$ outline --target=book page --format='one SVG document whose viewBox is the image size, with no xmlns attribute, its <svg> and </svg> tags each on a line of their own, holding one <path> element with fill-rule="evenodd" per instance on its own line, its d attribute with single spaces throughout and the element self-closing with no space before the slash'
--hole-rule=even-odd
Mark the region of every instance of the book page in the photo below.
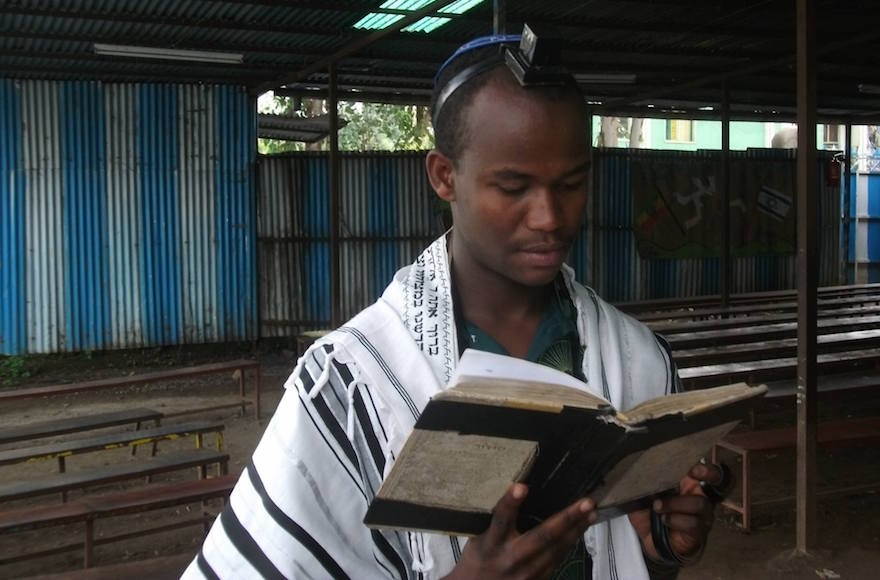
<svg viewBox="0 0 880 580">
<path fill-rule="evenodd" d="M 588 392 L 552 384 L 533 382 L 515 379 L 502 379 L 464 376 L 460 378 L 461 382 L 449 389 L 438 394 L 435 398 L 445 400 L 453 400 L 507 407 L 553 412 L 560 412 L 564 406 L 592 409 L 602 409 L 610 406 L 607 401 Z"/>
<path fill-rule="evenodd" d="M 502 355 L 467 349 L 462 356 L 448 389 L 435 397 L 447 400 L 459 400 L 511 407 L 518 407 L 538 410 L 559 411 L 564 405 L 594 409 L 599 409 L 611 406 L 606 400 L 588 391 L 585 383 L 565 373 L 543 365 Z"/>
<path fill-rule="evenodd" d="M 735 401 L 763 395 L 767 389 L 766 384 L 752 387 L 744 383 L 677 393 L 643 402 L 620 415 L 622 419 L 631 424 L 637 424 L 651 419 L 673 414 L 681 413 L 687 417 L 722 407 Z"/>
<path fill-rule="evenodd" d="M 579 390 L 586 389 L 585 383 L 566 373 L 547 366 L 521 359 L 472 349 L 466 349 L 459 361 L 450 384 L 455 385 L 461 377 L 491 377 L 501 379 L 511 379 L 529 382 L 552 384 L 568 387 Z"/>
<path fill-rule="evenodd" d="M 489 513 L 511 484 L 526 477 L 536 455 L 537 442 L 475 435 L 463 435 L 449 431 L 432 431 L 417 429 L 412 432 L 391 471 L 376 497 L 426 506 Z"/>
</svg>

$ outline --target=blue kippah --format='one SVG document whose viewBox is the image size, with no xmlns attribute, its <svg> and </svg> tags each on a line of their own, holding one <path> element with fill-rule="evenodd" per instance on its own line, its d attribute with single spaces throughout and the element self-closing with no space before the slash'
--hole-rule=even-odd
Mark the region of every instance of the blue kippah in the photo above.
<svg viewBox="0 0 880 580">
<path fill-rule="evenodd" d="M 505 34 L 503 35 L 492 35 L 480 37 L 472 40 L 462 45 L 449 57 L 444 62 L 440 67 L 434 77 L 434 85 L 436 86 L 441 74 L 450 63 L 461 55 L 465 53 L 482 47 L 501 44 L 515 43 L 519 43 L 521 39 L 521 34 Z"/>
</svg>

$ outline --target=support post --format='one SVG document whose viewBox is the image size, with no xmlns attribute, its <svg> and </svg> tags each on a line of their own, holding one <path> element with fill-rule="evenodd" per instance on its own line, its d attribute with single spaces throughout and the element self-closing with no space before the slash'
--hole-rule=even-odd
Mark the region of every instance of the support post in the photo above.
<svg viewBox="0 0 880 580">
<path fill-rule="evenodd" d="M 501 35 L 506 33 L 506 4 L 505 0 L 493 0 L 493 34 Z"/>
<path fill-rule="evenodd" d="M 587 138 L 589 166 L 587 184 L 587 192 L 588 200 L 591 204 L 587 222 L 589 231 L 590 248 L 589 255 L 590 259 L 588 281 L 589 285 L 598 289 L 599 279 L 599 268 L 600 262 L 599 247 L 600 243 L 598 223 L 600 206 L 594 183 L 594 179 L 597 174 L 595 170 L 595 150 L 593 144 L 593 112 L 591 108 L 587 113 Z"/>
<path fill-rule="evenodd" d="M 815 547 L 816 532 L 816 448 L 817 414 L 817 282 L 818 278 L 817 251 L 817 188 L 816 111 L 815 0 L 797 0 L 797 118 L 798 122 L 797 183 L 797 236 L 798 250 L 797 271 L 798 293 L 797 358 L 798 383 L 797 388 L 797 420 L 796 551 L 805 554 Z"/>
<path fill-rule="evenodd" d="M 844 167 L 842 172 L 843 178 L 843 184 L 841 191 L 843 197 L 841 227 L 841 270 L 838 281 L 841 285 L 849 283 L 849 268 L 851 261 L 854 265 L 854 256 L 849 255 L 851 220 L 851 207 L 852 193 L 851 189 L 852 163 L 851 155 L 852 147 L 852 123 L 848 121 L 845 126 Z M 851 283 L 856 283 L 855 275 Z"/>
<path fill-rule="evenodd" d="M 730 245 L 730 103 L 728 82 L 726 78 L 722 83 L 722 96 L 721 111 L 722 115 L 721 144 L 721 166 L 720 185 L 722 193 L 722 210 L 723 222 L 721 230 L 722 242 L 722 249 L 720 263 L 720 281 L 721 306 L 726 309 L 729 305 L 730 293 L 730 279 L 731 265 L 730 254 L 731 250 Z"/>
<path fill-rule="evenodd" d="M 330 241 L 329 256 L 330 260 L 331 312 L 331 328 L 338 328 L 341 324 L 340 242 L 339 235 L 340 211 L 340 170 L 338 142 L 338 130 L 339 126 L 337 88 L 337 70 L 335 61 L 329 64 L 328 95 L 329 137 L 329 166 L 328 170 L 330 199 L 329 209 L 330 217 Z"/>
</svg>

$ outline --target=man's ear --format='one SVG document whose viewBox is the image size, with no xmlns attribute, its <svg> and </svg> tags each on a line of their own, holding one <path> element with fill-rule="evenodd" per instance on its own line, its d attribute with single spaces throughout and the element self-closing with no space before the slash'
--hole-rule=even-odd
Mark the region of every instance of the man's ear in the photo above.
<svg viewBox="0 0 880 580">
<path fill-rule="evenodd" d="M 455 200 L 454 171 L 453 162 L 437 149 L 432 149 L 427 155 L 425 163 L 428 177 L 431 184 L 438 196 L 444 201 L 451 202 Z"/>
</svg>

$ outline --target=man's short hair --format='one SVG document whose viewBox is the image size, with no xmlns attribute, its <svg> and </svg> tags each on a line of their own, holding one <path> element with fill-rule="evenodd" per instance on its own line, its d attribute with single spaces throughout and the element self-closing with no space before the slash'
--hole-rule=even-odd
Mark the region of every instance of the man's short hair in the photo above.
<svg viewBox="0 0 880 580">
<path fill-rule="evenodd" d="M 430 103 L 430 110 L 434 132 L 435 148 L 455 163 L 459 160 L 469 138 L 468 129 L 465 122 L 465 114 L 477 93 L 495 77 L 499 68 L 507 69 L 501 56 L 502 44 L 494 43 L 463 52 L 447 61 L 440 71 L 435 80 Z M 438 99 L 444 89 L 454 77 L 467 68 L 485 61 L 495 61 L 482 72 L 470 77 L 462 84 L 442 103 L 438 103 Z M 529 89 L 546 98 L 555 100 L 576 94 L 579 98 L 583 96 L 572 77 L 572 82 L 563 86 L 543 87 L 533 87 Z M 511 82 L 516 84 L 513 74 L 509 73 Z M 441 108 L 437 110 L 439 104 Z"/>
<path fill-rule="evenodd" d="M 442 90 L 452 78 L 465 69 L 479 62 L 494 58 L 499 52 L 499 45 L 488 45 L 461 54 L 445 66 L 435 81 L 430 104 L 430 109 L 434 132 L 435 148 L 453 161 L 457 161 L 467 140 L 467 133 L 464 121 L 464 113 L 476 94 L 487 84 L 495 70 L 504 64 L 500 58 L 495 65 L 461 85 L 442 105 L 442 110 L 437 111 L 438 99 Z"/>
</svg>

